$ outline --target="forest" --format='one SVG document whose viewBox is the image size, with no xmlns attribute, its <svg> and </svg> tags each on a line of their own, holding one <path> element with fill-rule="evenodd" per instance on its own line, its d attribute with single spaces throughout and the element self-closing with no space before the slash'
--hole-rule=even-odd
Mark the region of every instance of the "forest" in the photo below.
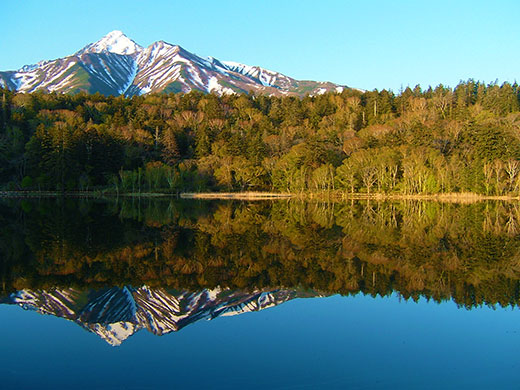
<svg viewBox="0 0 520 390">
<path fill-rule="evenodd" d="M 0 189 L 6 191 L 103 191 L 138 194 L 156 192 L 176 194 L 189 191 L 264 191 L 290 193 L 328 192 L 374 194 L 429 194 L 469 192 L 478 194 L 519 196 L 520 190 L 520 89 L 517 84 L 481 83 L 469 79 L 452 88 L 441 85 L 424 90 L 419 86 L 402 90 L 397 94 L 387 90 L 361 91 L 353 89 L 303 98 L 248 95 L 218 95 L 193 92 L 186 94 L 155 94 L 128 98 L 87 94 L 63 95 L 52 93 L 22 94 L 0 88 Z"/>
</svg>

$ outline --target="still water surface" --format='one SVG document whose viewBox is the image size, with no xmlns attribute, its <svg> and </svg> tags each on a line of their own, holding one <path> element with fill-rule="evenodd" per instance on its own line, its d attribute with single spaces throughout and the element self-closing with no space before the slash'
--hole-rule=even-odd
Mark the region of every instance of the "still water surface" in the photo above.
<svg viewBox="0 0 520 390">
<path fill-rule="evenodd" d="M 289 389 L 344 388 L 518 388 L 520 327 L 519 318 L 520 239 L 517 227 L 519 213 L 515 205 L 498 203 L 462 205 L 426 203 L 386 203 L 318 204 L 283 202 L 240 203 L 226 202 L 108 202 L 62 201 L 14 201 L 0 204 L 0 244 L 2 287 L 0 311 L 0 376 L 3 388 L 105 388 L 153 389 L 160 388 L 199 389 L 260 388 Z"/>
</svg>

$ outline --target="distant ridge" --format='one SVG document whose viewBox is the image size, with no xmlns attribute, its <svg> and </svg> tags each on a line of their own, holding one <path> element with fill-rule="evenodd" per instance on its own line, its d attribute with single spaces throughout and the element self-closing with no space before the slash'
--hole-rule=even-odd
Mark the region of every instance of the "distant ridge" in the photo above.
<svg viewBox="0 0 520 390">
<path fill-rule="evenodd" d="M 15 71 L 0 71 L 0 86 L 12 90 L 23 92 L 43 91 L 74 94 L 82 91 L 116 96 L 123 95 L 129 96 L 153 93 L 187 92 L 196 90 L 208 93 L 224 94 L 243 93 L 252 91 L 259 94 L 276 95 L 293 95 L 300 96 L 320 94 L 331 91 L 341 92 L 347 87 L 329 82 L 309 81 L 296 80 L 283 74 L 256 66 L 252 66 L 230 61 L 221 61 L 212 57 L 204 58 L 190 52 L 177 45 L 173 45 L 163 41 L 156 42 L 145 48 L 139 45 L 120 31 L 111 32 L 99 40 L 84 47 L 73 55 L 49 61 L 42 61 L 33 65 L 26 65 Z"/>
</svg>

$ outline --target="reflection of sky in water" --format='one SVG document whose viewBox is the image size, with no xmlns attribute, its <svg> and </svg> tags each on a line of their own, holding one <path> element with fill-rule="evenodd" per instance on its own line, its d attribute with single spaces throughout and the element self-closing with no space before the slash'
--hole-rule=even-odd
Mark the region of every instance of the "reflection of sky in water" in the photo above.
<svg viewBox="0 0 520 390">
<path fill-rule="evenodd" d="M 195 323 L 178 332 L 160 337 L 141 331 L 116 348 L 71 322 L 5 305 L 0 306 L 0 374 L 3 388 L 115 388 L 138 389 L 173 388 L 206 388 L 217 389 L 240 388 L 304 389 L 327 388 L 515 388 L 520 375 L 517 351 L 520 343 L 520 323 L 517 310 L 481 308 L 470 310 L 458 309 L 454 303 L 399 302 L 398 298 L 345 297 L 335 296 L 329 298 L 299 299 L 259 312 Z"/>
</svg>

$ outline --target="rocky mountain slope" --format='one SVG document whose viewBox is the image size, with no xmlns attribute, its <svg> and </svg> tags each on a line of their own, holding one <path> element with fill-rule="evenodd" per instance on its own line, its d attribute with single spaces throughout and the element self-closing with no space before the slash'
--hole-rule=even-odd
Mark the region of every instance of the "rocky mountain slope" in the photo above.
<svg viewBox="0 0 520 390">
<path fill-rule="evenodd" d="M 98 41 L 88 45 L 73 55 L 58 59 L 25 66 L 17 71 L 0 71 L 0 86 L 22 92 L 33 92 L 37 91 L 67 93 L 77 93 L 82 91 L 107 95 L 123 95 L 130 96 L 151 93 L 188 92 L 192 90 L 198 90 L 206 93 L 213 92 L 220 95 L 253 91 L 258 94 L 281 95 L 295 95 L 299 96 L 320 94 L 329 91 L 341 92 L 346 87 L 326 82 L 296 80 L 283 74 L 256 66 L 251 66 L 229 61 L 220 61 L 213 57 L 203 58 L 186 50 L 179 46 L 160 41 L 156 42 L 145 48 L 139 45 L 119 31 L 113 31 Z"/>
</svg>

